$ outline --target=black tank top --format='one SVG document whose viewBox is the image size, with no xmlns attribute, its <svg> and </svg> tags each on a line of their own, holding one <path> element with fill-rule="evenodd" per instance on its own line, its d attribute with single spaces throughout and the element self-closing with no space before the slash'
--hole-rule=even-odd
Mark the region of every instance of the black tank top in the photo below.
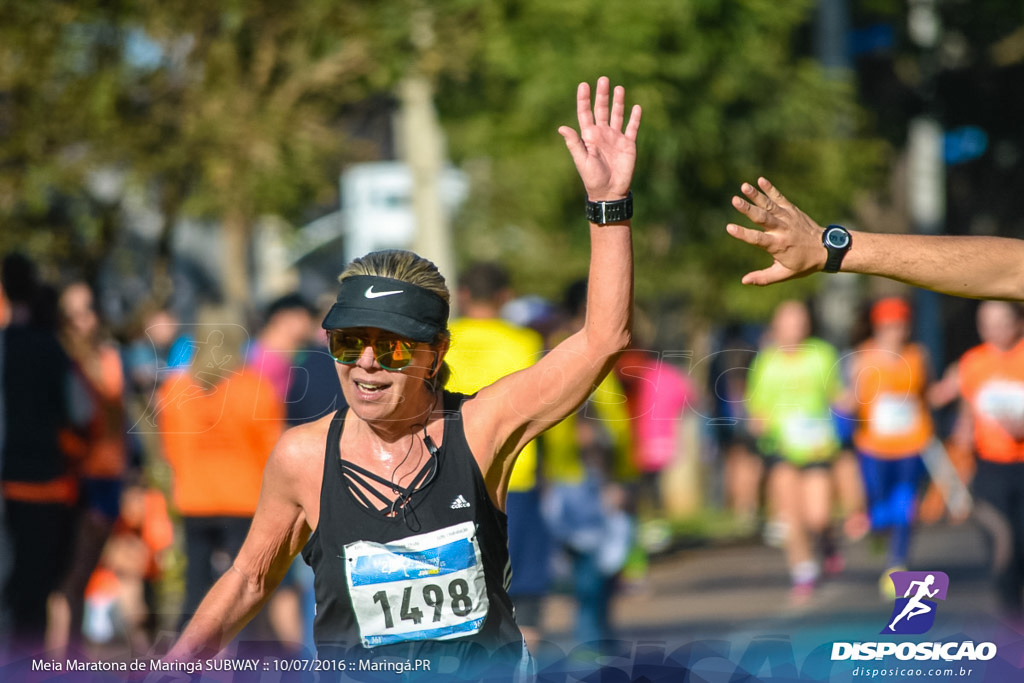
<svg viewBox="0 0 1024 683">
<path fill-rule="evenodd" d="M 313 570 L 316 605 L 314 632 L 319 657 L 345 662 L 345 677 L 358 677 L 361 671 L 379 677 L 382 665 L 421 667 L 407 673 L 476 678 L 484 671 L 514 673 L 528 658 L 507 591 L 510 572 L 506 515 L 492 504 L 481 473 L 466 441 L 460 408 L 466 396 L 444 392 L 444 440 L 436 452 L 436 471 L 430 482 L 413 492 L 405 508 L 392 517 L 356 499 L 344 478 L 339 448 L 345 413 L 336 412 L 327 436 L 318 525 L 301 553 Z"/>
</svg>

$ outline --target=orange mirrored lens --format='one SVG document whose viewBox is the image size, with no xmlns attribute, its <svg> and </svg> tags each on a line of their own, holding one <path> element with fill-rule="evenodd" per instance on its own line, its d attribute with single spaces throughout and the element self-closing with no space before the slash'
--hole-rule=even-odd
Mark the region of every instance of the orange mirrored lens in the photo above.
<svg viewBox="0 0 1024 683">
<path fill-rule="evenodd" d="M 412 359 L 412 347 L 414 342 L 396 338 L 377 338 L 372 344 L 374 355 L 381 367 L 388 370 L 399 370 L 408 366 Z M 345 333 L 341 331 L 332 331 L 329 336 L 329 346 L 331 355 L 337 362 L 348 365 L 354 364 L 358 361 L 366 347 L 371 345 L 370 341 L 359 336 Z"/>
</svg>

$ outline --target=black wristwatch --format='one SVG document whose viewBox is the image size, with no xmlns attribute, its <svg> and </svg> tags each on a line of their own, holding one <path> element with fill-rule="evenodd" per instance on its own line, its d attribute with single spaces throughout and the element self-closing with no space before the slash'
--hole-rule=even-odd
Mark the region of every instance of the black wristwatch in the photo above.
<svg viewBox="0 0 1024 683">
<path fill-rule="evenodd" d="M 829 273 L 839 272 L 842 261 L 852 244 L 852 235 L 844 226 L 833 224 L 825 228 L 822 235 L 822 243 L 827 251 L 827 258 L 823 271 Z"/>
<path fill-rule="evenodd" d="M 624 199 L 608 201 L 599 201 L 595 202 L 588 199 L 586 203 L 586 216 L 589 221 L 598 225 L 621 222 L 630 219 L 633 214 L 633 196 L 631 190 Z"/>
</svg>

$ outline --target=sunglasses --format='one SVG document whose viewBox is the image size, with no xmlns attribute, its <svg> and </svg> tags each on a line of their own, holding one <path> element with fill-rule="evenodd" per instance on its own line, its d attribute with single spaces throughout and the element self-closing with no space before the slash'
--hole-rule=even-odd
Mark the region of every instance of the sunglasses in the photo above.
<svg viewBox="0 0 1024 683">
<path fill-rule="evenodd" d="M 401 370 L 408 366 L 412 360 L 413 349 L 416 342 L 404 339 L 392 337 L 379 337 L 372 342 L 358 335 L 342 330 L 333 330 L 328 333 L 329 350 L 332 357 L 339 363 L 346 365 L 356 364 L 367 346 L 372 346 L 374 355 L 378 364 L 384 369 L 394 371 Z"/>
</svg>

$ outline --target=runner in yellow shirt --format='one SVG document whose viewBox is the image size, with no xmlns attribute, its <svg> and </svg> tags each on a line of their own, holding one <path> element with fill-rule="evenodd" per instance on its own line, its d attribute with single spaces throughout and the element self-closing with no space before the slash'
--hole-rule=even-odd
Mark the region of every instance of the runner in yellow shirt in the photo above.
<svg viewBox="0 0 1024 683">
<path fill-rule="evenodd" d="M 450 322 L 451 344 L 446 359 L 453 373 L 447 387 L 454 392 L 472 394 L 502 377 L 532 365 L 543 353 L 543 340 L 539 333 L 499 318 L 500 307 L 510 299 L 509 277 L 504 268 L 494 263 L 477 262 L 471 265 L 460 275 L 458 293 L 461 316 Z M 549 588 L 549 571 L 550 543 L 540 512 L 540 495 L 537 487 L 538 439 L 524 446 L 515 463 L 509 482 L 505 510 L 508 515 L 509 548 L 512 575 L 509 593 L 515 605 L 517 621 L 530 648 L 540 639 L 541 603 Z"/>
</svg>

